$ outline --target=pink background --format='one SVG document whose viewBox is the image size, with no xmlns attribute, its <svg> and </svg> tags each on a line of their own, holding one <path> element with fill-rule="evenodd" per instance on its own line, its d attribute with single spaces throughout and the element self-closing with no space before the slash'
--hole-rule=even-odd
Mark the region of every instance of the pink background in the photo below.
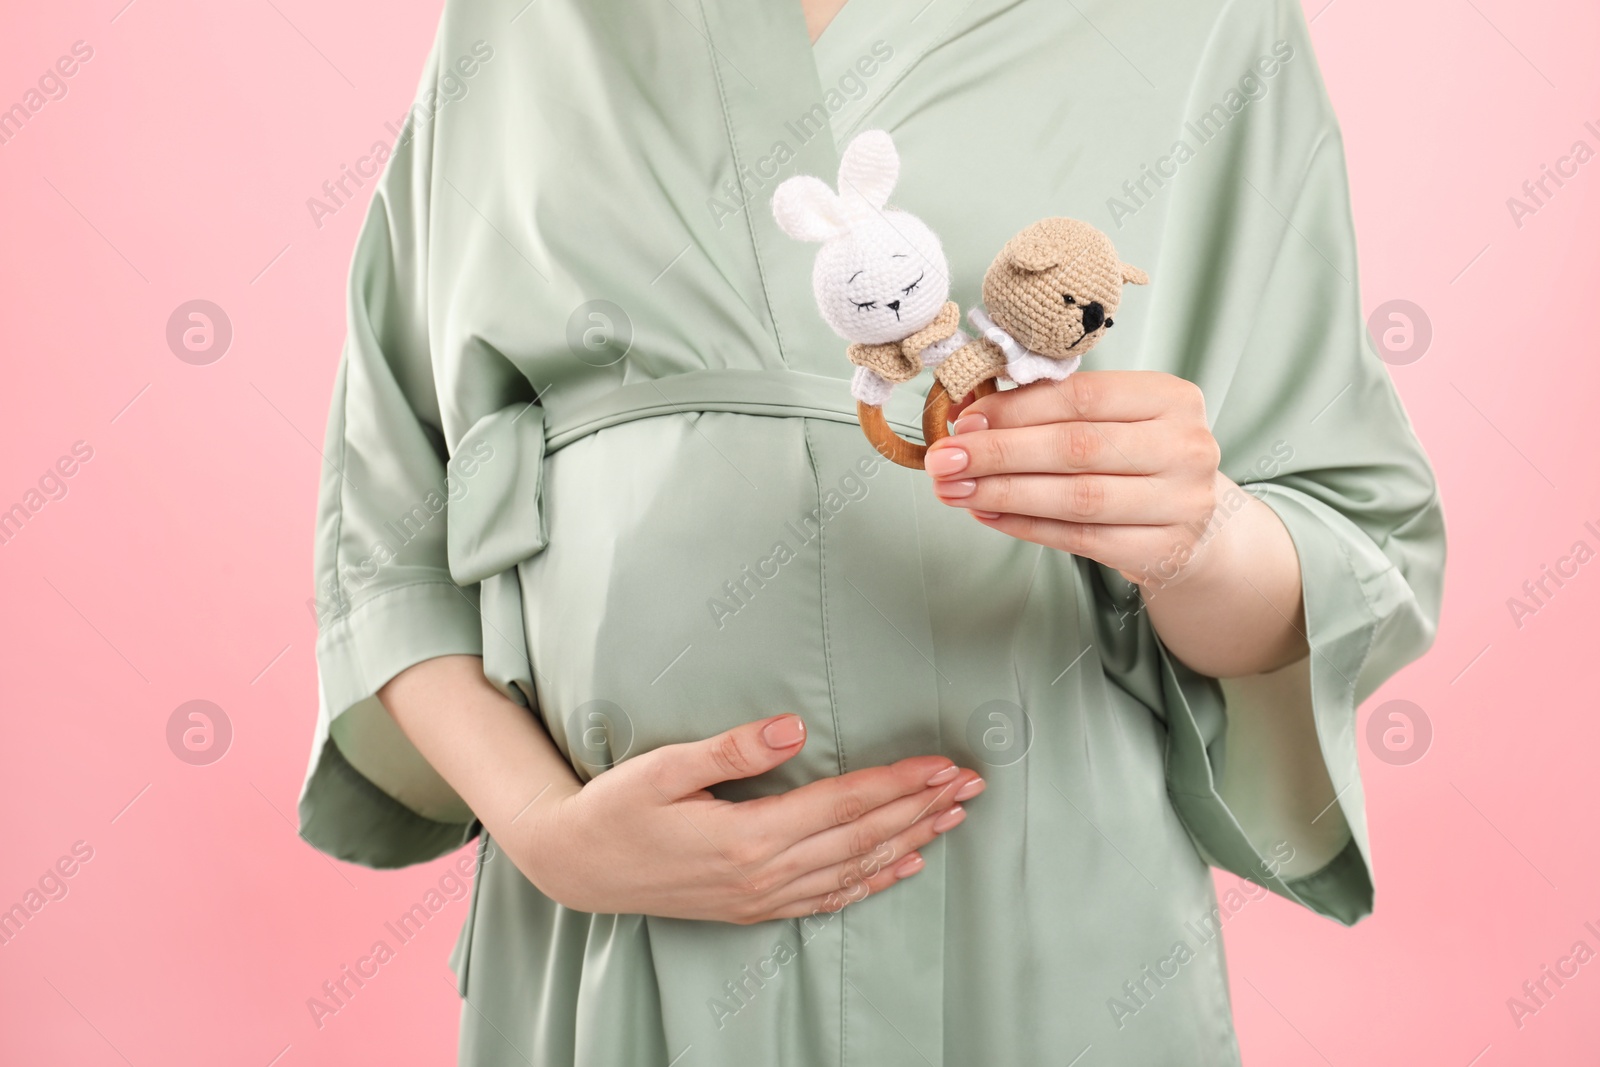
<svg viewBox="0 0 1600 1067">
<path fill-rule="evenodd" d="M 327 861 L 297 839 L 292 822 L 314 715 L 309 540 L 324 418 L 343 327 L 343 277 L 369 189 L 318 230 L 304 204 L 406 109 L 436 22 L 438 2 L 68 0 L 8 7 L 0 43 L 0 107 L 15 101 L 79 39 L 95 54 L 0 153 L 0 329 L 8 385 L 0 394 L 0 511 L 17 502 L 79 440 L 94 453 L 0 554 L 5 643 L 0 909 L 18 901 L 79 840 L 94 853 L 0 954 L 0 1061 L 24 1065 L 450 1063 L 459 1008 L 445 965 L 466 907 L 454 902 L 319 1031 L 305 1003 L 441 878 L 446 863 L 382 874 Z M 1519 1028 L 1505 1002 L 1581 938 L 1600 951 L 1600 863 L 1595 846 L 1597 720 L 1593 676 L 1600 625 L 1600 562 L 1589 563 L 1518 629 L 1505 602 L 1581 538 L 1600 549 L 1600 504 L 1595 326 L 1600 160 L 1591 161 L 1519 229 L 1505 199 L 1600 124 L 1600 8 L 1574 2 L 1310 0 L 1306 12 L 1349 149 L 1366 309 L 1396 298 L 1415 301 L 1433 322 L 1432 348 L 1392 373 L 1438 470 L 1452 538 L 1446 613 L 1435 650 L 1369 701 L 1412 700 L 1432 723 L 1431 747 L 1410 763 L 1363 752 L 1379 887 L 1378 914 L 1350 932 L 1277 900 L 1254 902 L 1224 925 L 1247 1064 L 1578 1064 L 1600 1047 L 1600 962 L 1590 962 Z M 164 340 L 169 314 L 195 297 L 221 304 L 236 330 L 226 358 L 205 367 L 179 362 Z M 167 718 L 191 699 L 215 701 L 235 730 L 230 750 L 210 767 L 184 764 L 167 748 Z"/>
</svg>

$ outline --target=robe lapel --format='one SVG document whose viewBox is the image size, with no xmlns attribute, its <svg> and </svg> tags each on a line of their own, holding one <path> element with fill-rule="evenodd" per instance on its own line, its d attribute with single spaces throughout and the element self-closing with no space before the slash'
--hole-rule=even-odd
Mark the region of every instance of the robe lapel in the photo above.
<svg viewBox="0 0 1600 1067">
<path fill-rule="evenodd" d="M 821 320 L 812 296 L 811 269 L 817 246 L 791 239 L 778 228 L 770 209 L 771 195 L 782 180 L 797 174 L 817 175 L 834 184 L 842 146 L 857 133 L 872 126 L 875 108 L 914 64 L 988 4 L 979 0 L 936 0 L 922 7 L 900 0 L 849 0 L 813 47 L 809 41 L 799 0 L 699 0 L 703 24 L 727 114 L 732 163 L 719 198 L 723 210 L 740 216 L 747 227 L 761 278 L 769 321 L 788 368 L 842 379 L 851 373 L 841 342 Z M 947 160 L 919 160 L 912 165 L 944 165 Z"/>
<path fill-rule="evenodd" d="M 856 133 L 881 124 L 872 120 L 874 109 L 903 77 L 918 62 L 965 23 L 982 16 L 993 0 L 849 0 L 814 46 L 814 63 L 823 97 L 833 114 L 832 126 L 836 142 L 842 146 Z"/>
<path fill-rule="evenodd" d="M 787 367 L 833 377 L 847 377 L 851 369 L 844 356 L 843 346 L 821 321 L 813 302 L 810 275 L 816 246 L 794 240 L 779 230 L 770 208 L 771 198 L 779 182 L 795 174 L 836 175 L 839 157 L 830 125 L 809 117 L 822 94 L 799 0 L 701 0 L 708 40 L 726 111 L 733 170 L 723 188 L 723 202 L 736 205 L 752 242 L 771 325 Z"/>
</svg>

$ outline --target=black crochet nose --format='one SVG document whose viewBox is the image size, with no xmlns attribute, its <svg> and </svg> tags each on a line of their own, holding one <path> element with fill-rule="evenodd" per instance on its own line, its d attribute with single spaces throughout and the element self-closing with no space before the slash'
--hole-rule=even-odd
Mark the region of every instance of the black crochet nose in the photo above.
<svg viewBox="0 0 1600 1067">
<path fill-rule="evenodd" d="M 887 303 L 886 305 L 889 309 L 898 313 L 901 303 L 898 299 Z"/>
<path fill-rule="evenodd" d="M 1105 322 L 1104 308 L 1100 302 L 1096 301 L 1084 306 L 1082 312 L 1082 325 L 1085 333 L 1094 332 Z"/>
</svg>

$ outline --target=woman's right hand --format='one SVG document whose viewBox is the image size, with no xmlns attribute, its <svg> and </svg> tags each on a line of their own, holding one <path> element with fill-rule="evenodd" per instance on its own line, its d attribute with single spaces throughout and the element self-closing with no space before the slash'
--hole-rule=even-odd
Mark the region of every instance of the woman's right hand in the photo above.
<svg viewBox="0 0 1600 1067">
<path fill-rule="evenodd" d="M 982 779 L 942 757 L 922 756 L 810 783 L 785 793 L 741 802 L 718 801 L 708 789 L 719 782 L 757 776 L 794 757 L 805 745 L 803 720 L 792 714 L 749 723 L 706 740 L 661 747 L 624 761 L 583 785 L 535 715 L 501 695 L 485 678 L 479 656 L 447 655 L 418 662 L 381 687 L 379 699 L 423 756 L 467 803 L 505 854 L 546 896 L 573 909 L 602 914 L 642 914 L 744 923 L 834 911 L 915 873 L 923 865 L 917 850 L 963 820 L 959 804 L 983 791 Z"/>
<path fill-rule="evenodd" d="M 579 787 L 568 784 L 499 829 L 498 845 L 547 897 L 579 911 L 607 914 L 633 913 L 744 924 L 836 911 L 923 869 L 919 849 L 965 819 L 960 804 L 985 788 L 979 775 L 938 756 L 915 757 L 810 783 L 781 794 L 740 802 L 718 800 L 707 790 L 717 783 L 760 775 L 798 754 L 805 742 L 804 722 L 796 715 L 782 715 L 741 726 L 703 741 L 665 746 L 626 760 Z"/>
</svg>

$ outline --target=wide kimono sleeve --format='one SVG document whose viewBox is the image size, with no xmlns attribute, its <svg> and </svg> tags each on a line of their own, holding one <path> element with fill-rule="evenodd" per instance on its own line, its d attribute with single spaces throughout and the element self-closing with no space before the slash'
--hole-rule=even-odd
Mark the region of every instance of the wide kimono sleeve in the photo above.
<svg viewBox="0 0 1600 1067">
<path fill-rule="evenodd" d="M 410 665 L 445 654 L 481 654 L 482 630 L 477 586 L 460 587 L 452 579 L 447 562 L 446 513 L 453 483 L 440 418 L 428 318 L 428 244 L 433 147 L 436 62 L 430 59 L 419 96 L 377 187 L 356 246 L 348 284 L 348 329 L 329 414 L 317 523 L 315 558 L 319 718 L 299 808 L 301 835 L 318 849 L 338 858 L 380 868 L 425 861 L 461 845 L 475 832 L 471 812 L 402 734 L 374 696 L 380 687 Z"/>
<path fill-rule="evenodd" d="M 1162 647 L 1130 586 L 1102 568 L 1114 673 L 1168 721 L 1167 782 L 1177 812 L 1206 860 L 1348 925 L 1372 911 L 1373 881 L 1358 752 L 1357 707 L 1384 681 L 1431 646 L 1440 607 L 1444 553 L 1443 519 L 1432 472 L 1364 325 L 1344 151 L 1298 4 L 1291 0 L 1238 0 L 1224 12 L 1192 88 L 1189 115 L 1213 115 L 1202 142 L 1191 123 L 1178 133 L 1194 149 L 1167 190 L 1146 351 L 1176 353 L 1176 371 L 1202 386 L 1225 473 L 1274 510 L 1292 538 L 1301 568 L 1308 658 L 1272 674 L 1220 683 L 1192 672 Z M 1227 523 L 1242 501 L 1223 501 L 1217 521 Z M 1294 724 L 1314 719 L 1316 744 Z"/>
</svg>

